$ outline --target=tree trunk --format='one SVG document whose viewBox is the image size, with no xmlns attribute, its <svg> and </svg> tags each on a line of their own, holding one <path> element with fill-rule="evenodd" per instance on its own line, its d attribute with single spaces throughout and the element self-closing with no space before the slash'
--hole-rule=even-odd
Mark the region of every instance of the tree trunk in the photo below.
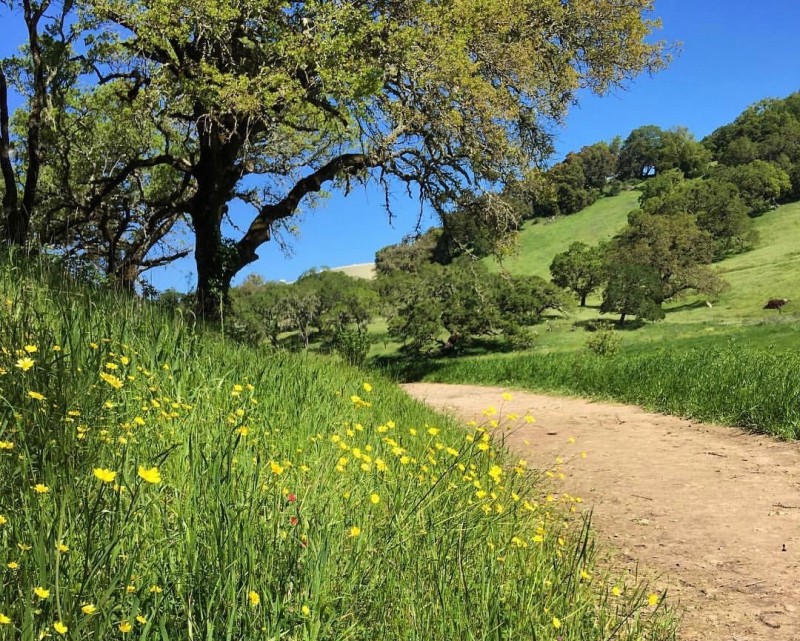
<svg viewBox="0 0 800 641">
<path fill-rule="evenodd" d="M 236 185 L 240 177 L 236 162 L 243 143 L 236 136 L 225 131 L 212 122 L 201 129 L 199 138 L 200 148 L 198 161 L 192 170 L 198 188 L 187 209 L 194 229 L 195 239 L 195 256 L 197 272 L 196 311 L 199 317 L 211 321 L 219 321 L 228 302 L 228 294 L 233 276 L 241 269 L 233 249 L 225 244 L 221 228 L 223 219 L 227 211 L 227 204 L 233 197 Z"/>
<path fill-rule="evenodd" d="M 587 295 L 586 293 L 582 293 L 581 295 L 580 302 L 580 306 L 582 307 L 586 307 L 586 303 Z"/>
<path fill-rule="evenodd" d="M 619 324 L 620 326 L 624 325 L 625 320 L 626 316 L 626 313 L 622 313 L 619 320 Z"/>
<path fill-rule="evenodd" d="M 13 242 L 10 232 L 11 223 L 18 211 L 18 194 L 16 181 L 10 154 L 9 112 L 7 82 L 4 70 L 0 66 L 0 169 L 2 173 L 4 186 L 2 203 L 6 237 L 8 242 Z"/>
</svg>

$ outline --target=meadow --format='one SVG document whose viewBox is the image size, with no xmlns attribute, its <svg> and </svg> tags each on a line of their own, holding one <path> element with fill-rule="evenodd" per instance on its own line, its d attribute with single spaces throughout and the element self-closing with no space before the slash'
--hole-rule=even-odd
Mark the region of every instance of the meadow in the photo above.
<svg viewBox="0 0 800 641">
<path fill-rule="evenodd" d="M 270 353 L 241 346 L 155 305 L 78 283 L 61 270 L 17 259 L 0 262 L 0 586 L 0 640 L 45 638 L 174 640 L 394 639 L 674 639 L 675 620 L 664 598 L 633 578 L 620 578 L 597 566 L 594 542 L 577 497 L 557 493 L 549 483 L 563 473 L 560 460 L 550 470 L 533 470 L 503 449 L 502 415 L 487 411 L 486 423 L 465 429 L 414 402 L 388 380 L 313 354 Z"/>
<path fill-rule="evenodd" d="M 492 343 L 478 347 L 465 357 L 435 360 L 412 371 L 411 377 L 427 381 L 495 384 L 629 402 L 667 413 L 744 427 L 786 438 L 800 438 L 800 314 L 797 310 L 800 299 L 800 247 L 800 202 L 782 206 L 753 220 L 760 237 L 755 249 L 719 262 L 714 267 L 730 286 L 708 305 L 705 298 L 686 298 L 665 305 L 666 320 L 650 323 L 630 323 L 615 330 L 621 339 L 621 350 L 614 356 L 598 357 L 586 350 L 587 325 L 599 320 L 616 321 L 614 316 L 599 314 L 599 297 L 590 297 L 586 309 L 575 305 L 564 314 L 552 314 L 537 328 L 537 341 L 534 349 L 510 354 L 492 353 Z M 602 200 L 579 213 L 547 224 L 531 224 L 521 232 L 520 253 L 503 265 L 511 272 L 545 276 L 554 254 L 565 250 L 574 239 L 588 240 L 575 232 L 589 229 L 599 240 L 608 236 L 613 226 L 621 227 L 635 200 L 635 191 Z M 791 299 L 782 313 L 762 309 L 767 299 L 781 297 Z M 386 354 L 393 346 L 379 346 Z"/>
</svg>

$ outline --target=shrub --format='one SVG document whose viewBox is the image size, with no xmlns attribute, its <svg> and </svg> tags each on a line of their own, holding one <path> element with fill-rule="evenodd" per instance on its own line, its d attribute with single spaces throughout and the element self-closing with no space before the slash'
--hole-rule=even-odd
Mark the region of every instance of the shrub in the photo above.
<svg viewBox="0 0 800 641">
<path fill-rule="evenodd" d="M 598 326 L 596 330 L 588 336 L 585 344 L 587 349 L 598 356 L 612 356 L 619 352 L 621 346 L 622 338 L 613 328 L 610 323 L 605 322 L 600 326 Z"/>
</svg>

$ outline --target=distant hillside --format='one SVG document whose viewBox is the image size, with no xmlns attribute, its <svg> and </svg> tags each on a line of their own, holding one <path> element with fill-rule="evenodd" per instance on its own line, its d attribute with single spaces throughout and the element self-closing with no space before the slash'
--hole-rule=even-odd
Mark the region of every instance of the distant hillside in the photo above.
<svg viewBox="0 0 800 641">
<path fill-rule="evenodd" d="M 352 277 L 370 280 L 375 277 L 375 264 L 371 262 L 369 263 L 363 263 L 331 268 L 330 271 L 342 272 Z"/>
<path fill-rule="evenodd" d="M 595 246 L 599 241 L 609 239 L 623 228 L 627 220 L 628 213 L 638 207 L 639 191 L 626 191 L 616 196 L 603 198 L 578 213 L 553 219 L 535 219 L 526 223 L 519 237 L 519 250 L 517 254 L 504 260 L 503 265 L 508 271 L 516 275 L 536 275 L 550 280 L 549 266 L 555 254 L 565 251 L 571 243 L 578 241 Z M 496 260 L 489 258 L 487 262 L 491 270 L 499 270 L 499 265 Z"/>
</svg>

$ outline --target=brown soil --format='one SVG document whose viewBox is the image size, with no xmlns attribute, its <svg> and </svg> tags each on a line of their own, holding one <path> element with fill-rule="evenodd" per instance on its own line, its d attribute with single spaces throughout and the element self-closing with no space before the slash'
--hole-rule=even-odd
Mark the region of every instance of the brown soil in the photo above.
<svg viewBox="0 0 800 641">
<path fill-rule="evenodd" d="M 780 442 L 734 429 L 649 413 L 635 407 L 512 391 L 512 401 L 502 400 L 504 389 L 461 385 L 413 384 L 404 386 L 409 395 L 465 420 L 487 421 L 481 411 L 492 405 L 502 414 L 534 415 L 536 422 L 502 420 L 511 428 L 506 444 L 530 462 L 550 467 L 556 454 L 565 458 L 563 491 L 581 497 L 594 512 L 593 522 L 599 537 L 611 543 L 618 563 L 630 569 L 636 565 L 658 575 L 657 583 L 679 599 L 684 616 L 679 638 L 685 641 L 800 641 L 800 444 Z"/>
</svg>

